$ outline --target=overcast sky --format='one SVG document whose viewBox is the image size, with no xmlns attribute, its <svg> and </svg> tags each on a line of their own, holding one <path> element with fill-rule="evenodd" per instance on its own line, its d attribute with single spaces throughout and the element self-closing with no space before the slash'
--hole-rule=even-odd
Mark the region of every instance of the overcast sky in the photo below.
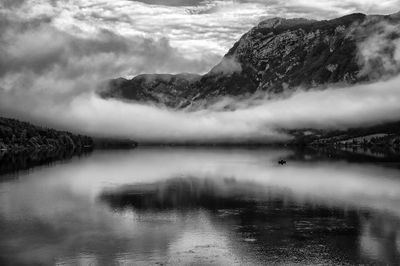
<svg viewBox="0 0 400 266">
<path fill-rule="evenodd" d="M 302 17 L 316 19 L 328 19 L 356 12 L 371 14 L 387 14 L 400 11 L 400 0 L 383 0 L 379 1 L 361 0 L 216 0 L 140 0 L 0 0 L 0 115 L 13 117 L 83 133 L 114 135 L 151 140 L 167 140 L 207 138 L 209 139 L 285 138 L 277 134 L 271 126 L 343 126 L 356 125 L 358 121 L 369 123 L 376 121 L 399 119 L 400 111 L 397 106 L 400 96 L 397 87 L 399 80 L 377 83 L 379 87 L 357 88 L 364 93 L 328 90 L 322 95 L 318 93 L 303 94 L 275 104 L 263 103 L 258 107 L 234 112 L 213 112 L 209 110 L 191 114 L 135 104 L 130 104 L 98 98 L 94 92 L 98 84 L 109 78 L 133 76 L 142 73 L 174 73 L 185 72 L 204 73 L 217 63 L 239 37 L 263 19 L 271 17 Z M 324 108 L 318 103 L 325 98 L 335 99 L 344 112 L 337 112 L 336 108 Z M 400 64 L 400 43 L 392 43 L 398 47 L 394 60 L 396 64 Z M 278 119 L 278 113 L 290 106 L 283 119 Z M 386 34 L 399 34 L 400 28 Z M 364 47 L 376 47 L 375 41 Z M 383 40 L 378 34 L 374 40 Z M 362 120 L 357 118 L 368 113 Z M 325 112 L 317 112 L 322 108 Z"/>
<path fill-rule="evenodd" d="M 161 45 L 168 45 L 177 50 L 180 56 L 188 58 L 189 62 L 180 67 L 175 65 L 140 69 L 136 67 L 121 69 L 124 74 L 135 75 L 141 72 L 178 72 L 183 71 L 204 72 L 214 65 L 227 51 L 239 37 L 264 18 L 279 16 L 286 17 L 302 17 L 318 19 L 328 19 L 356 12 L 386 14 L 395 12 L 400 6 L 400 0 L 242 0 L 142 0 L 138 1 L 118 0 L 20 0 L 1 0 L 3 7 L 1 12 L 2 20 L 21 21 L 29 22 L 34 21 L 47 24 L 59 30 L 75 36 L 81 36 L 88 38 L 104 31 L 108 31 L 126 38 L 142 38 L 156 42 L 162 39 Z M 128 63 L 133 65 L 138 63 L 133 61 Z"/>
</svg>

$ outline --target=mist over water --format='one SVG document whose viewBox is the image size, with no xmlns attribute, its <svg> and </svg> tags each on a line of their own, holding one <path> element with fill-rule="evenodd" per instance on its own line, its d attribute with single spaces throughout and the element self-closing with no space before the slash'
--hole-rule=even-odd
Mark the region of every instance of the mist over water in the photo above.
<svg viewBox="0 0 400 266">
<path fill-rule="evenodd" d="M 400 92 L 398 88 L 400 78 L 396 77 L 388 80 L 366 85 L 357 85 L 350 88 L 337 88 L 320 91 L 296 92 L 291 97 L 282 99 L 249 101 L 241 100 L 236 110 L 232 111 L 208 109 L 189 112 L 184 110 L 173 110 L 139 103 L 123 102 L 116 100 L 105 100 L 92 93 L 77 97 L 70 102 L 57 105 L 50 105 L 45 101 L 40 103 L 34 98 L 30 98 L 25 95 L 14 98 L 6 97 L 7 93 L 3 92 L 0 99 L 1 105 L 0 109 L 7 113 L 18 114 L 23 109 L 21 116 L 45 124 L 93 135 L 128 137 L 139 141 L 156 142 L 272 142 L 289 140 L 290 137 L 278 131 L 282 129 L 311 128 L 324 129 L 339 129 L 372 125 L 387 122 L 399 121 L 400 117 Z M 25 105 L 21 106 L 18 100 L 23 98 Z M 29 108 L 35 103 L 35 108 Z"/>
<path fill-rule="evenodd" d="M 59 264 L 106 265 L 133 263 L 144 265 L 159 263 L 170 265 L 184 265 L 191 263 L 214 265 L 258 265 L 266 262 L 279 265 L 312 265 L 319 264 L 350 265 L 397 265 L 400 260 L 399 228 L 400 223 L 399 170 L 398 161 L 379 165 L 372 162 L 349 162 L 346 157 L 331 159 L 309 152 L 286 150 L 201 148 L 197 149 L 175 148 L 140 148 L 132 151 L 105 151 L 51 166 L 1 177 L 0 190 L 0 204 L 1 261 L 3 265 Z M 276 162 L 280 159 L 288 160 L 287 166 L 281 166 Z"/>
</svg>

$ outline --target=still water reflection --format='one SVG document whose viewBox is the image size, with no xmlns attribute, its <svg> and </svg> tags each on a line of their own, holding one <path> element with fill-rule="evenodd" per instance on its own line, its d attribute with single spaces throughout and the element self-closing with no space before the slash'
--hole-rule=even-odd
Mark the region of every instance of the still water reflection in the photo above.
<svg viewBox="0 0 400 266">
<path fill-rule="evenodd" d="M 254 149 L 227 149 L 142 148 L 132 151 L 96 152 L 88 156 L 10 176 L 0 176 L 0 265 L 234 265 L 400 265 L 400 170 L 392 163 L 355 162 L 337 158 L 329 160 L 288 150 Z M 288 165 L 280 166 L 276 161 L 288 157 Z"/>
</svg>

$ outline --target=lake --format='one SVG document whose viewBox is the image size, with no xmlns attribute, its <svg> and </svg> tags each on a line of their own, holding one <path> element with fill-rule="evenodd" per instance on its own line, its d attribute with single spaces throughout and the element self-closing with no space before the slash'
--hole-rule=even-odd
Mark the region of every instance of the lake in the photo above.
<svg viewBox="0 0 400 266">
<path fill-rule="evenodd" d="M 0 176 L 0 265 L 269 265 L 400 265 L 400 165 L 398 161 L 385 159 L 380 156 L 373 160 L 358 156 L 317 151 L 301 151 L 273 148 L 142 148 L 126 151 L 97 151 L 88 155 L 12 173 L 5 173 Z M 287 165 L 277 164 L 280 159 L 287 160 Z"/>
</svg>

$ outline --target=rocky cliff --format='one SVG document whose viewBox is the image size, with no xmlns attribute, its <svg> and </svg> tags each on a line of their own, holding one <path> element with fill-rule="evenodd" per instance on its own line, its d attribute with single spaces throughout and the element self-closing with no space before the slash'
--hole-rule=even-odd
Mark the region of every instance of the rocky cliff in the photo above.
<svg viewBox="0 0 400 266">
<path fill-rule="evenodd" d="M 164 105 L 175 108 L 180 108 L 201 102 L 209 102 L 222 96 L 242 96 L 251 95 L 258 91 L 279 94 L 300 87 L 304 89 L 322 88 L 327 85 L 338 84 L 352 84 L 380 78 L 382 75 L 398 73 L 400 69 L 395 64 L 389 68 L 386 58 L 392 58 L 395 48 L 390 46 L 379 47 L 377 52 L 384 55 L 365 59 L 361 52 L 362 46 L 372 35 L 384 31 L 389 27 L 400 28 L 400 15 L 399 13 L 388 16 L 367 16 L 363 14 L 354 14 L 331 20 L 315 21 L 317 20 L 273 18 L 261 22 L 240 38 L 223 58 L 221 62 L 206 74 L 202 76 L 188 74 L 170 75 L 140 75 L 130 80 L 120 79 L 111 80 L 108 87 L 100 92 L 102 96 Z M 390 34 L 381 34 L 380 38 L 400 39 L 399 34 L 394 31 Z"/>
</svg>

